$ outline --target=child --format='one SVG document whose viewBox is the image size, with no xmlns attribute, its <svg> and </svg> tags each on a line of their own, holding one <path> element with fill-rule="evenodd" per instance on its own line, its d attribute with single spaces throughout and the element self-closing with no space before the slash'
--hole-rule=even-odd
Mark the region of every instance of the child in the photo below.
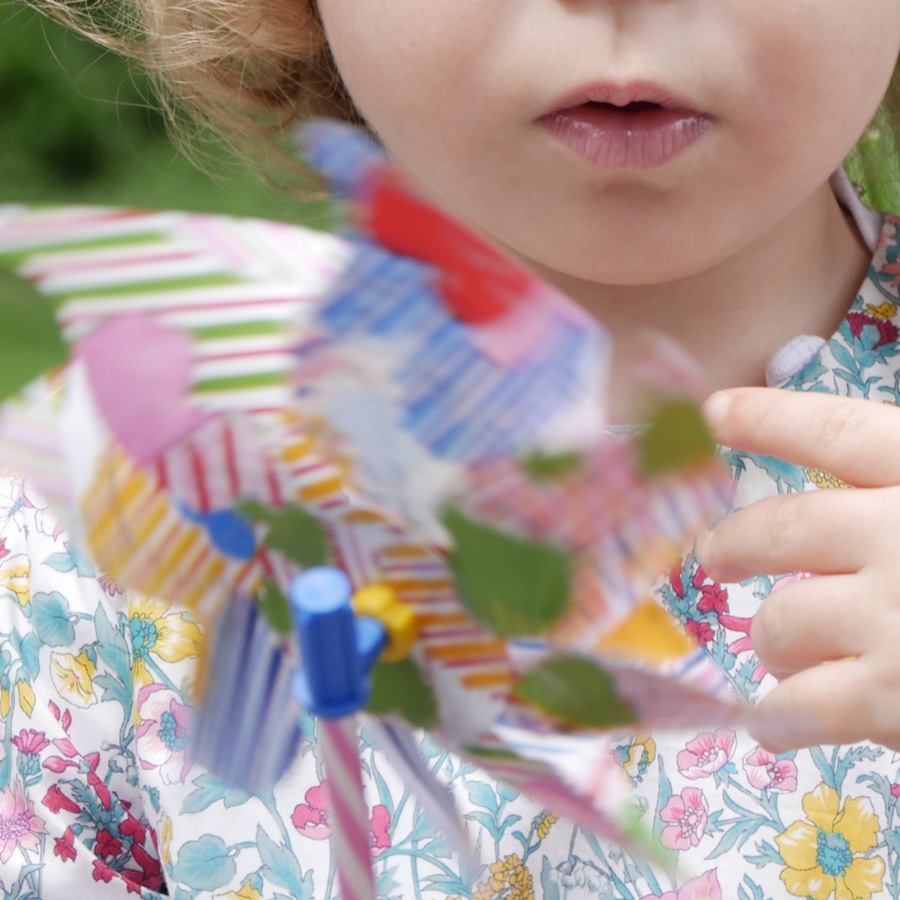
<svg viewBox="0 0 900 900">
<path fill-rule="evenodd" d="M 149 1 L 141 12 L 151 38 L 137 45 L 204 114 L 246 131 L 249 120 L 283 123 L 316 107 L 365 121 L 420 189 L 518 256 L 625 339 L 647 324 L 670 334 L 702 362 L 715 389 L 705 409 L 721 443 L 733 447 L 739 511 L 718 527 L 659 593 L 747 696 L 795 716 L 795 732 L 768 734 L 762 717 L 755 736 L 727 728 L 700 734 L 654 733 L 621 738 L 615 751 L 646 820 L 679 863 L 678 878 L 627 856 L 435 750 L 427 751 L 460 802 L 485 869 L 475 875 L 475 898 L 504 898 L 855 898 L 900 895 L 900 768 L 890 747 L 900 749 L 898 556 L 900 460 L 900 273 L 897 222 L 865 208 L 838 167 L 889 91 L 900 46 L 900 6 L 891 0 L 756 0 L 457 0 L 452 4 L 406 0 L 289 0 L 201 0 L 177 6 Z M 309 744 L 271 797 L 251 798 L 227 790 L 191 765 L 183 725 L 186 687 L 200 634 L 183 612 L 108 595 L 12 481 L 5 549 L 31 573 L 32 585 L 7 564 L 10 600 L 4 616 L 8 680 L 0 704 L 6 723 L 6 784 L 0 793 L 0 851 L 4 886 L 11 897 L 110 896 L 165 890 L 176 897 L 333 897 L 316 748 Z M 371 773 L 372 844 L 382 897 L 442 898 L 470 893 L 453 856 L 373 748 L 361 748 Z M 336 245 L 310 235 L 302 252 L 335 266 Z"/>
</svg>

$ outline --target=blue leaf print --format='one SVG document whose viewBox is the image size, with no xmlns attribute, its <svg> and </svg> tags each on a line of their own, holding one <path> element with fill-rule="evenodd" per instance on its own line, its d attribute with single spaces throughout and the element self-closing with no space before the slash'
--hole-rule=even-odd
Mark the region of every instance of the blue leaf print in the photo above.
<svg viewBox="0 0 900 900">
<path fill-rule="evenodd" d="M 94 619 L 95 628 L 98 642 L 97 647 L 99 655 L 113 670 L 123 684 L 130 684 L 132 677 L 132 661 L 129 646 L 122 634 L 112 625 L 102 604 L 97 607 Z"/>
<path fill-rule="evenodd" d="M 49 593 L 40 592 L 32 596 L 32 623 L 36 633 L 42 643 L 48 646 L 57 647 L 71 643 L 74 639 L 75 633 L 74 627 L 69 618 L 70 611 L 68 602 L 62 594 L 55 591 Z"/>
<path fill-rule="evenodd" d="M 250 799 L 251 795 L 236 788 L 232 788 L 213 776 L 205 773 L 197 777 L 193 782 L 197 789 L 187 796 L 181 810 L 182 814 L 198 813 L 222 799 L 226 808 L 238 806 Z"/>
<path fill-rule="evenodd" d="M 888 849 L 895 853 L 900 853 L 900 830 L 896 829 L 883 831 L 883 836 Z"/>
<path fill-rule="evenodd" d="M 482 782 L 470 780 L 465 785 L 469 798 L 473 804 L 488 810 L 495 816 L 499 810 L 499 804 L 495 790 L 490 786 Z"/>
<path fill-rule="evenodd" d="M 19 649 L 22 664 L 30 680 L 33 681 L 37 678 L 39 671 L 39 659 L 40 641 L 37 634 L 33 632 L 27 635 L 21 642 Z"/>
<path fill-rule="evenodd" d="M 481 810 L 475 810 L 465 814 L 464 818 L 477 821 L 489 832 L 493 840 L 497 841 L 500 837 L 500 833 L 495 820 L 489 813 Z"/>
<path fill-rule="evenodd" d="M 758 467 L 764 470 L 769 477 L 776 483 L 779 493 L 787 493 L 788 489 L 798 492 L 803 492 L 806 481 L 806 474 L 804 469 L 794 464 L 785 462 L 772 457 L 757 455 L 747 458 Z"/>
<path fill-rule="evenodd" d="M 96 571 L 90 562 L 72 542 L 65 541 L 63 545 L 66 551 L 53 553 L 46 559 L 44 564 L 61 573 L 68 573 L 74 569 L 80 577 L 91 578 L 96 577 Z"/>
<path fill-rule="evenodd" d="M 662 756 L 658 756 L 659 783 L 659 790 L 654 819 L 653 832 L 653 837 L 658 842 L 664 826 L 664 824 L 659 814 L 668 802 L 672 795 L 671 783 L 666 773 Z"/>
<path fill-rule="evenodd" d="M 560 900 L 560 896 L 558 880 L 558 874 L 546 855 L 543 856 L 541 875 L 541 883 L 543 896 L 543 900 Z"/>
<path fill-rule="evenodd" d="M 236 871 L 236 864 L 223 840 L 217 836 L 207 834 L 196 840 L 184 844 L 179 851 L 177 860 L 172 870 L 174 879 L 192 888 L 211 891 L 224 887 L 234 876 Z"/>
<path fill-rule="evenodd" d="M 296 857 L 290 848 L 275 842 L 259 825 L 256 834 L 257 849 L 264 864 L 264 875 L 274 883 L 289 890 L 297 900 L 310 900 L 312 893 L 312 871 L 304 877 Z"/>
<path fill-rule="evenodd" d="M 840 794 L 844 779 L 851 768 L 855 766 L 857 762 L 864 760 L 875 761 L 882 755 L 883 751 L 877 748 L 864 746 L 858 746 L 850 749 L 841 757 L 835 768 L 835 788 Z"/>
<path fill-rule="evenodd" d="M 119 702 L 127 712 L 131 710 L 131 697 L 126 687 L 117 679 L 111 675 L 107 674 L 101 674 L 92 679 L 95 686 L 103 689 L 103 693 L 101 698 L 103 702 L 114 701 Z"/>
<path fill-rule="evenodd" d="M 831 351 L 835 358 L 843 368 L 854 375 L 858 381 L 860 373 L 859 365 L 845 346 L 835 340 L 830 346 Z"/>
</svg>

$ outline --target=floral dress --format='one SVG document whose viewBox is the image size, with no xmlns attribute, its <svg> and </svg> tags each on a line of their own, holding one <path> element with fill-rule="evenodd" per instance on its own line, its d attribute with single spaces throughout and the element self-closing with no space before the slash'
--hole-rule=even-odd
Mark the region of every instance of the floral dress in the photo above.
<svg viewBox="0 0 900 900">
<path fill-rule="evenodd" d="M 303 721 L 304 743 L 289 770 L 270 795 L 247 795 L 212 778 L 191 759 L 190 696 L 203 635 L 189 613 L 146 598 L 129 596 L 95 570 L 26 482 L 4 475 L 0 482 L 0 890 L 3 900 L 169 896 L 183 900 L 333 900 L 337 895 L 320 755 L 312 721 Z M 900 758 L 870 743 L 773 755 L 733 728 L 702 732 L 622 735 L 612 742 L 616 758 L 644 821 L 663 846 L 669 866 L 632 857 L 526 799 L 423 738 L 422 751 L 430 768 L 450 786 L 481 865 L 468 873 L 389 764 L 363 733 L 359 738 L 369 802 L 371 851 L 380 898 L 395 900 L 505 900 L 609 898 L 620 900 L 773 900 L 794 897 L 845 900 L 900 896 Z M 900 404 L 900 222 L 888 217 L 865 282 L 837 332 L 782 388 L 835 393 Z M 792 578 L 759 577 L 742 584 L 716 584 L 692 558 L 660 582 L 659 596 L 727 674 L 736 691 L 752 700 L 772 682 L 752 651 L 750 620 L 764 598 Z M 735 451 L 730 454 L 739 507 L 772 494 L 846 487 L 829 474 Z M 303 281 L 340 269 L 342 251 L 337 240 L 290 228 L 292 269 Z M 29 224 L 27 209 L 0 210 L 0 253 L 22 270 L 59 252 L 71 263 L 85 242 L 4 247 L 3 221 Z M 262 283 L 284 262 L 270 246 L 247 258 L 247 276 Z M 150 228 L 153 253 L 165 251 L 178 229 L 171 217 Z M 227 222 L 229 237 L 252 244 L 252 223 Z M 205 219 L 210 253 L 224 232 Z M 141 238 L 133 238 L 127 253 L 141 253 Z"/>
</svg>

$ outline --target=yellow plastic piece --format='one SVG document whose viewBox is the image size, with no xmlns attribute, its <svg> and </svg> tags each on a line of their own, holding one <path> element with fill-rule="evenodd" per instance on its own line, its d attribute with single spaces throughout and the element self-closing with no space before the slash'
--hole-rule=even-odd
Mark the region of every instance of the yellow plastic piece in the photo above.
<svg viewBox="0 0 900 900">
<path fill-rule="evenodd" d="M 359 615 L 369 616 L 378 620 L 384 625 L 387 633 L 387 641 L 379 659 L 385 662 L 399 662 L 406 658 L 418 638 L 419 631 L 415 613 L 409 605 L 399 600 L 396 593 L 391 587 L 381 584 L 374 584 L 361 589 L 354 593 L 351 601 L 354 611 Z"/>
<path fill-rule="evenodd" d="M 636 608 L 633 613 L 597 644 L 597 649 L 614 654 L 632 657 L 650 663 L 675 659 L 692 651 L 695 647 L 688 635 L 681 629 L 676 621 L 653 600 L 648 600 Z"/>
</svg>

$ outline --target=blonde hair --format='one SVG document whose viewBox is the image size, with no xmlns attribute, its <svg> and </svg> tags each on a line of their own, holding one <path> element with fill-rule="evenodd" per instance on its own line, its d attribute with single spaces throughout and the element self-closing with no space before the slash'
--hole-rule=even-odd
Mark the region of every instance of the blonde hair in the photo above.
<svg viewBox="0 0 900 900">
<path fill-rule="evenodd" d="M 273 145 L 290 125 L 310 116 L 328 116 L 363 125 L 335 67 L 314 0 L 36 0 L 42 8 L 89 38 L 140 63 L 153 80 L 174 136 L 188 142 L 198 129 L 217 136 L 245 152 Z"/>
<path fill-rule="evenodd" d="M 264 143 L 271 147 L 288 126 L 311 115 L 323 115 L 365 125 L 333 62 L 315 0 L 43 0 L 53 13 L 92 39 L 138 60 L 152 75 L 176 136 L 191 133 L 184 126 L 188 120 L 246 151 Z M 874 121 L 845 160 L 850 176 L 864 187 L 867 202 L 876 207 L 900 212 L 900 61 Z"/>
</svg>

